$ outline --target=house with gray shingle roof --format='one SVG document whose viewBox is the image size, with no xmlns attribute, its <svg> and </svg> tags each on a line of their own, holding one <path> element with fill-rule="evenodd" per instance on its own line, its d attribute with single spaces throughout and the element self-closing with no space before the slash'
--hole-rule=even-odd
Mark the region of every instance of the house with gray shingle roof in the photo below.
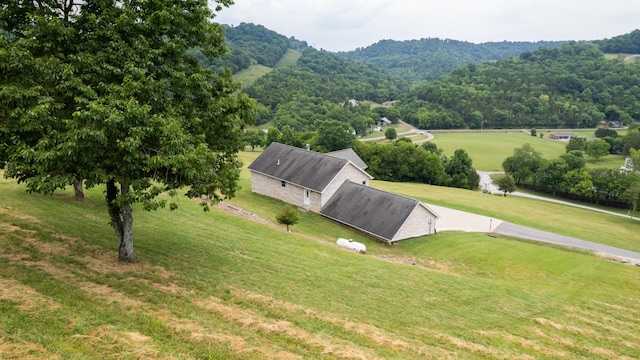
<svg viewBox="0 0 640 360">
<path fill-rule="evenodd" d="M 436 221 L 440 216 L 425 204 L 416 200 L 358 184 L 350 181 L 345 181 L 322 208 L 320 214 L 326 217 L 359 230 L 390 244 L 402 240 L 431 234 L 436 232 Z"/>
<path fill-rule="evenodd" d="M 327 155 L 339 158 L 346 159 L 352 162 L 357 166 L 364 170 L 368 167 L 366 163 L 362 160 L 352 148 L 346 148 L 348 149 L 339 150 L 327 153 Z"/>
<path fill-rule="evenodd" d="M 349 160 L 298 148 L 273 142 L 263 152 L 248 168 L 251 173 L 252 191 L 256 193 L 272 197 L 303 208 L 318 212 L 340 187 L 345 180 L 350 180 L 366 186 L 372 178 L 369 174 Z"/>
</svg>

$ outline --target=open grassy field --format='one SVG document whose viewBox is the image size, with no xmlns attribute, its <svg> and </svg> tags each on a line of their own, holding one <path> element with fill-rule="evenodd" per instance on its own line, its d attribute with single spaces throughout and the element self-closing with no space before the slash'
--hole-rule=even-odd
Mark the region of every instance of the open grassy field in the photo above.
<svg viewBox="0 0 640 360">
<path fill-rule="evenodd" d="M 292 49 L 288 49 L 284 56 L 278 61 L 274 69 L 278 69 L 286 67 L 294 66 L 302 55 L 301 51 L 297 51 Z"/>
<path fill-rule="evenodd" d="M 85 202 L 73 201 L 70 190 L 47 196 L 25 194 L 24 187 L 8 180 L 0 181 L 0 358 L 5 359 L 158 359 L 372 359 L 579 358 L 602 359 L 640 357 L 640 269 L 600 259 L 587 253 L 480 234 L 446 233 L 410 240 L 391 247 L 375 242 L 312 213 L 304 213 L 291 234 L 273 222 L 283 203 L 252 194 L 247 170 L 243 170 L 238 197 L 206 214 L 194 200 L 182 199 L 178 211 L 162 210 L 150 213 L 135 209 L 135 236 L 138 264 L 118 265 L 115 235 L 109 224 L 101 188 L 88 190 Z M 577 209 L 545 207 L 529 200 L 478 194 L 463 190 L 374 182 L 373 186 L 410 194 L 424 199 L 498 217 L 512 214 L 510 220 L 562 233 L 584 232 L 590 238 L 612 238 L 611 231 L 628 243 L 638 242 L 638 223 L 603 215 L 594 218 Z M 337 248 L 334 244 L 336 237 L 348 237 L 367 244 L 366 256 Z M 258 155 L 247 151 L 241 155 L 246 164 Z M 561 213 L 566 221 L 553 220 Z"/>
<path fill-rule="evenodd" d="M 501 165 L 505 158 L 513 154 L 513 150 L 527 143 L 531 144 L 533 148 L 541 153 L 545 159 L 554 159 L 565 153 L 566 142 L 555 141 L 548 139 L 548 132 L 544 131 L 544 138 L 534 137 L 524 132 L 435 132 L 433 142 L 443 149 L 445 155 L 450 156 L 459 148 L 466 150 L 473 160 L 473 164 L 476 169 L 487 171 L 502 171 Z M 592 167 L 618 168 L 624 164 L 624 156 L 609 155 L 597 160 L 587 158 L 587 166 Z M 593 130 L 587 131 L 574 131 L 584 137 L 593 137 Z"/>
<path fill-rule="evenodd" d="M 261 65 L 254 65 L 246 69 L 242 70 L 235 74 L 234 75 L 234 80 L 240 82 L 242 85 L 242 89 L 247 88 L 253 84 L 256 80 L 274 70 L 272 68 Z"/>
<path fill-rule="evenodd" d="M 261 77 L 272 71 L 274 68 L 272 68 L 257 64 L 238 72 L 239 73 L 234 74 L 234 80 L 241 83 L 243 89 L 250 87 L 253 83 Z M 296 64 L 301 55 L 300 51 L 289 49 L 276 65 L 275 69 L 277 69 L 292 66 Z"/>
</svg>

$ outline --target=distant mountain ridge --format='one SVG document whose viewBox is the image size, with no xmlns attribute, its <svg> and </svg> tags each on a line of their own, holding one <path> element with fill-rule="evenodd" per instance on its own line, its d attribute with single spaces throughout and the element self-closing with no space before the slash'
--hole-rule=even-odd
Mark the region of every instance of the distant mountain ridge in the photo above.
<svg viewBox="0 0 640 360">
<path fill-rule="evenodd" d="M 401 76 L 410 82 L 422 80 L 434 80 L 453 71 L 462 66 L 497 60 L 512 56 L 518 56 L 525 52 L 531 52 L 543 47 L 554 48 L 564 45 L 565 41 L 511 42 L 490 42 L 479 44 L 456 40 L 433 38 L 425 38 L 418 40 L 397 41 L 393 40 L 383 40 L 364 48 L 359 48 L 353 51 L 337 53 L 341 56 L 386 70 L 395 75 Z"/>
</svg>

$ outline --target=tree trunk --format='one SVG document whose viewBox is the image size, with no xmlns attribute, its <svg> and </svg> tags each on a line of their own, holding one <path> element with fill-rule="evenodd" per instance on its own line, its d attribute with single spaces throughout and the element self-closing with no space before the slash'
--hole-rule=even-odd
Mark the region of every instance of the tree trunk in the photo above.
<svg viewBox="0 0 640 360">
<path fill-rule="evenodd" d="M 132 209 L 131 205 L 126 204 L 122 209 L 123 236 L 119 240 L 119 261 L 124 262 L 134 263 L 135 261 L 133 245 L 133 218 Z"/>
<path fill-rule="evenodd" d="M 75 199 L 78 200 L 84 200 L 83 185 L 83 180 L 79 180 L 79 181 L 73 184 L 74 190 Z"/>
<path fill-rule="evenodd" d="M 111 218 L 111 221 L 119 241 L 119 261 L 124 262 L 134 263 L 135 261 L 133 246 L 133 218 L 131 205 L 127 204 L 121 207 L 115 202 L 118 194 L 118 190 L 113 179 L 107 182 L 107 189 L 106 193 L 108 210 Z M 128 194 L 129 190 L 128 184 L 121 184 L 121 188 L 120 192 L 125 196 Z"/>
</svg>

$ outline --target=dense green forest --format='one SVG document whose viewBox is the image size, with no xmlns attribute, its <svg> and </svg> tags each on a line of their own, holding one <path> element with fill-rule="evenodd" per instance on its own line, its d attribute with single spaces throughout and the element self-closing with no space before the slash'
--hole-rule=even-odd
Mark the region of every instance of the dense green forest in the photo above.
<svg viewBox="0 0 640 360">
<path fill-rule="evenodd" d="M 630 33 L 623 35 L 618 36 L 608 39 L 599 40 L 594 42 L 603 52 L 608 53 L 640 54 L 640 30 L 635 30 Z"/>
<path fill-rule="evenodd" d="M 276 64 L 289 49 L 303 50 L 309 46 L 305 41 L 298 40 L 292 37 L 288 38 L 274 31 L 268 29 L 261 25 L 257 25 L 249 23 L 242 23 L 237 26 L 224 25 L 225 33 L 225 44 L 228 49 L 227 53 L 211 62 L 210 62 L 196 50 L 192 50 L 199 58 L 204 65 L 215 69 L 219 71 L 226 68 L 231 69 L 232 73 L 236 73 L 253 65 L 257 64 L 273 68 Z"/>
<path fill-rule="evenodd" d="M 355 52 L 338 54 L 305 46 L 305 42 L 283 36 L 258 25 L 242 24 L 235 27 L 226 27 L 228 45 L 232 52 L 223 58 L 224 63 L 233 63 L 233 72 L 254 64 L 272 67 L 289 48 L 304 49 L 297 65 L 272 71 L 244 90 L 262 106 L 256 124 L 270 123 L 279 128 L 288 125 L 296 131 L 314 131 L 323 121 L 336 120 L 349 123 L 359 135 L 382 115 L 394 120 L 401 118 L 423 129 L 469 128 L 561 128 L 594 127 L 604 122 L 624 125 L 640 119 L 640 63 L 605 60 L 603 50 L 634 54 L 640 31 L 594 42 L 551 42 L 519 43 L 509 42 L 477 44 L 451 40 L 427 39 L 399 42 L 386 40 Z M 397 108 L 383 111 L 370 107 L 355 109 L 344 105 L 351 99 L 376 102 L 399 99 Z M 402 64 L 411 64 L 423 79 L 432 71 L 442 71 L 449 74 L 434 81 L 415 81 Z M 380 60 L 384 67 L 353 61 L 350 57 L 373 63 Z M 425 60 L 425 53 L 431 54 L 429 62 Z M 476 62 L 502 57 L 496 61 Z M 464 65 L 456 65 L 461 58 Z"/>
<path fill-rule="evenodd" d="M 350 123 L 357 122 L 361 125 L 353 126 L 357 132 L 362 133 L 363 120 L 369 124 L 380 118 L 381 114 L 366 106 L 351 106 L 348 101 L 352 99 L 380 102 L 401 96 L 408 88 L 408 84 L 373 67 L 342 58 L 330 52 L 307 48 L 303 52 L 296 66 L 273 71 L 258 80 L 245 91 L 265 107 L 258 117 L 258 124 L 271 122 L 278 127 L 289 125 L 300 132 L 317 128 L 319 122 L 334 119 Z"/>
<path fill-rule="evenodd" d="M 502 59 L 511 56 L 517 56 L 524 52 L 536 50 L 543 47 L 552 48 L 560 46 L 564 43 L 558 41 L 520 42 L 490 42 L 479 44 L 456 40 L 433 38 L 402 41 L 383 40 L 364 48 L 359 48 L 353 51 L 338 53 L 341 56 L 380 68 L 411 82 L 422 80 L 434 80 L 450 73 L 459 67 L 474 64 Z"/>
<path fill-rule="evenodd" d="M 526 52 L 517 57 L 511 57 L 499 61 L 461 67 L 449 75 L 436 81 L 414 84 L 408 96 L 402 100 L 400 112 L 403 119 L 421 128 L 429 129 L 452 128 L 561 128 L 594 127 L 605 121 L 627 124 L 640 119 L 640 63 L 626 63 L 605 59 L 604 54 L 596 45 L 583 42 L 570 42 L 559 48 L 543 48 L 534 52 Z"/>
</svg>

